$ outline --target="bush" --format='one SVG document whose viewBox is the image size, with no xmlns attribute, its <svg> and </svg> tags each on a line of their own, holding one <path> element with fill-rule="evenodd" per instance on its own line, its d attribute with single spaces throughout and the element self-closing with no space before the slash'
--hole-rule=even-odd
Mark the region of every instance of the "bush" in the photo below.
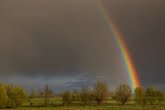
<svg viewBox="0 0 165 110">
<path fill-rule="evenodd" d="M 7 102 L 7 106 L 13 108 L 20 107 L 25 99 L 26 99 L 27 95 L 23 89 L 17 86 L 13 87 L 15 86 L 7 85 L 6 87 L 6 91 L 8 98 Z"/>
<path fill-rule="evenodd" d="M 5 87 L 0 83 L 0 108 L 5 108 L 7 103 L 7 96 Z"/>
</svg>

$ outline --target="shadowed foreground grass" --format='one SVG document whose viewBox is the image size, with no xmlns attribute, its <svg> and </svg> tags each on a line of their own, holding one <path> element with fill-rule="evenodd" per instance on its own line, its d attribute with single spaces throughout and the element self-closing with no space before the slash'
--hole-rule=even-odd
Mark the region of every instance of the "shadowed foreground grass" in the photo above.
<svg viewBox="0 0 165 110">
<path fill-rule="evenodd" d="M 49 107 L 35 108 L 25 108 L 27 107 L 16 109 L 17 110 L 164 110 L 164 107 L 152 106 L 141 107 L 135 106 L 89 106 L 85 107 L 79 106 L 81 107 L 76 106 L 78 107 Z"/>
<path fill-rule="evenodd" d="M 161 105 L 153 105 L 143 106 L 141 107 L 137 105 L 133 102 L 133 99 L 130 99 L 128 103 L 125 105 L 124 106 L 120 105 L 119 105 L 114 101 L 110 98 L 108 99 L 104 105 L 98 106 L 94 105 L 88 106 L 82 106 L 81 107 L 80 102 L 73 102 L 73 105 L 72 106 L 64 107 L 62 104 L 62 98 L 60 97 L 53 97 L 55 98 L 50 98 L 49 101 L 49 106 L 47 107 L 43 107 L 44 103 L 44 99 L 42 98 L 35 98 L 31 99 L 31 103 L 33 103 L 33 105 L 34 106 L 30 107 L 29 101 L 26 101 L 24 102 L 22 107 L 20 108 L 14 109 L 17 110 L 165 110 L 165 102 Z M 7 110 L 15 110 L 13 109 L 4 109 Z"/>
</svg>

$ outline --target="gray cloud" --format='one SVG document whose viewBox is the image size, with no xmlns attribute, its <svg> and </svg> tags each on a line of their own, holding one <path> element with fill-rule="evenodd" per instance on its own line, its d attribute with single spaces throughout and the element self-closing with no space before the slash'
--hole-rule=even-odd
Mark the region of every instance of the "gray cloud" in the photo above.
<svg viewBox="0 0 165 110">
<path fill-rule="evenodd" d="M 117 49 L 113 41 L 111 32 L 107 27 L 102 15 L 98 9 L 97 1 L 93 0 L 49 0 L 45 1 L 45 0 L 36 1 L 32 0 L 0 0 L 0 53 L 0 66 L 1 80 L 4 82 L 13 82 L 17 83 L 22 82 L 26 79 L 30 81 L 34 80 L 36 85 L 40 85 L 49 81 L 55 81 L 47 83 L 51 84 L 59 82 L 56 77 L 61 77 L 65 79 L 58 85 L 54 85 L 58 88 L 68 82 L 72 82 L 69 77 L 73 75 L 73 79 L 77 82 L 81 81 L 81 76 L 86 76 L 85 79 L 93 81 L 97 79 L 98 76 L 103 77 L 101 80 L 105 80 L 112 86 L 117 85 L 121 83 L 128 82 L 127 74 L 120 57 L 117 53 Z M 127 44 L 135 63 L 141 82 L 146 86 L 158 83 L 161 84 L 165 83 L 163 79 L 165 71 L 163 67 L 165 61 L 164 36 L 165 19 L 164 8 L 164 1 L 162 0 L 157 1 L 149 0 L 132 0 L 134 1 L 127 0 L 123 1 L 119 0 L 102 0 L 109 15 L 111 15 L 122 34 Z M 22 83 L 28 86 L 28 84 Z"/>
<path fill-rule="evenodd" d="M 165 37 L 164 39 L 165 33 L 164 34 L 165 22 L 165 15 L 163 11 L 165 9 L 164 7 L 165 1 L 161 0 L 157 1 L 151 0 L 132 0 L 134 1 L 127 0 L 123 1 L 117 0 L 118 1 L 112 0 L 104 0 L 107 9 L 109 13 L 113 18 L 115 22 L 118 26 L 124 37 L 127 43 L 132 55 L 140 77 L 141 82 L 145 85 L 153 85 L 153 83 L 159 83 L 163 84 L 165 83 L 163 79 L 165 70 L 164 71 L 163 67 L 165 64 L 165 60 L 164 56 L 165 54 L 164 43 Z"/>
</svg>

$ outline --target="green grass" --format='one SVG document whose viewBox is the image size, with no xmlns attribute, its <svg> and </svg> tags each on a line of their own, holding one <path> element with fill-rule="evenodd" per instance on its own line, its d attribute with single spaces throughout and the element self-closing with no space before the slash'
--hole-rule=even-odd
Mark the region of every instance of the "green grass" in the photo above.
<svg viewBox="0 0 165 110">
<path fill-rule="evenodd" d="M 153 106 L 145 107 L 131 106 L 88 106 L 86 107 L 79 106 L 75 107 L 48 107 L 34 108 L 35 107 L 31 108 L 26 108 L 26 107 L 18 109 L 16 110 L 164 110 L 163 108 L 159 107 L 151 107 Z"/>
<path fill-rule="evenodd" d="M 89 106 L 84 106 L 86 107 L 81 106 L 80 102 L 76 101 L 73 102 L 72 106 L 67 107 L 63 107 L 62 104 L 62 98 L 60 97 L 53 97 L 55 98 L 50 98 L 49 101 L 49 106 L 47 107 L 42 106 L 44 105 L 44 99 L 42 98 L 35 98 L 30 100 L 32 101 L 26 101 L 23 103 L 23 107 L 16 109 L 17 110 L 165 110 L 161 107 L 165 107 L 165 103 L 161 105 L 144 106 L 142 107 L 136 105 L 132 99 L 125 105 L 124 106 L 120 105 L 119 105 L 114 101 L 110 98 L 105 102 L 107 103 L 105 103 L 100 106 L 95 105 Z M 31 108 L 30 106 L 30 102 L 34 104 L 33 105 Z"/>
</svg>

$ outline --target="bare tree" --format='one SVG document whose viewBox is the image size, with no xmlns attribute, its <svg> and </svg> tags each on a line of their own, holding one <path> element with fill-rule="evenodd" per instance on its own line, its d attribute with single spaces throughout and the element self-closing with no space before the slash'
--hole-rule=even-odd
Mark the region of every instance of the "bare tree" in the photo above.
<svg viewBox="0 0 165 110">
<path fill-rule="evenodd" d="M 157 102 L 159 104 L 161 104 L 162 103 L 164 99 L 164 95 L 162 91 L 157 90 L 156 92 Z"/>
<path fill-rule="evenodd" d="M 139 87 L 135 88 L 134 94 L 134 98 L 135 102 L 139 105 L 145 105 L 146 103 L 145 94 L 145 90 L 143 88 Z"/>
<path fill-rule="evenodd" d="M 72 95 L 72 100 L 75 101 L 80 101 L 80 91 L 76 90 L 73 90 Z"/>
<path fill-rule="evenodd" d="M 153 88 L 147 88 L 145 92 L 145 96 L 147 104 L 152 104 L 150 105 L 158 103 L 159 105 L 163 100 L 163 98 L 164 96 L 162 92 Z"/>
<path fill-rule="evenodd" d="M 99 106 L 100 104 L 101 103 L 107 98 L 108 94 L 108 87 L 106 83 L 105 82 L 101 82 L 99 81 L 95 84 L 94 91 L 94 96 L 96 101 Z"/>
<path fill-rule="evenodd" d="M 145 92 L 145 96 L 146 98 L 147 104 L 151 104 L 151 105 L 155 103 L 156 101 L 156 93 L 155 95 L 156 91 L 154 88 L 147 88 Z"/>
<path fill-rule="evenodd" d="M 48 106 L 49 96 L 49 88 L 47 84 L 46 84 L 44 88 L 44 102 L 45 106 Z"/>
<path fill-rule="evenodd" d="M 127 102 L 128 102 L 128 101 L 131 96 L 131 88 L 127 85 L 120 85 L 116 90 L 114 95 L 113 98 L 115 100 L 123 105 Z"/>
<path fill-rule="evenodd" d="M 65 91 L 62 95 L 63 100 L 63 104 L 64 106 L 68 106 L 72 104 L 72 95 L 70 91 Z"/>
<path fill-rule="evenodd" d="M 85 85 L 83 85 L 81 89 L 80 96 L 81 102 L 83 106 L 86 106 L 88 104 L 89 98 L 89 90 L 87 86 Z"/>
</svg>

